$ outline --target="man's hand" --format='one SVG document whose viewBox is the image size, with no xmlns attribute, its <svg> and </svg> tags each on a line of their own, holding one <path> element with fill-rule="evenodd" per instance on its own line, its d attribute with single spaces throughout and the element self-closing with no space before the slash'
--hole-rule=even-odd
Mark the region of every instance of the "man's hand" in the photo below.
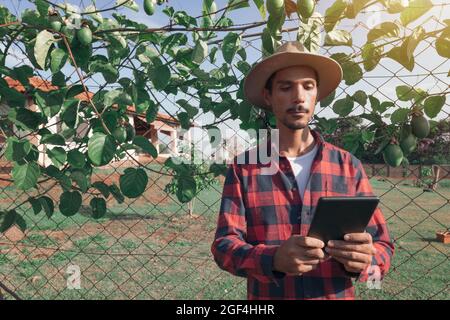
<svg viewBox="0 0 450 320">
<path fill-rule="evenodd" d="M 373 255 L 376 255 L 376 249 L 373 244 L 371 235 L 368 233 L 354 233 L 352 234 L 348 234 L 344 236 L 345 241 L 333 240 L 328 242 L 327 247 L 325 250 L 331 257 L 343 264 L 345 268 L 348 272 L 359 273 L 365 270 L 371 264 Z"/>
<path fill-rule="evenodd" d="M 283 272 L 289 275 L 300 275 L 315 269 L 320 262 L 326 257 L 322 249 L 324 248 L 325 244 L 320 240 L 313 238 L 294 235 L 284 242 L 277 250 L 274 257 L 274 269 L 277 271 Z"/>
</svg>

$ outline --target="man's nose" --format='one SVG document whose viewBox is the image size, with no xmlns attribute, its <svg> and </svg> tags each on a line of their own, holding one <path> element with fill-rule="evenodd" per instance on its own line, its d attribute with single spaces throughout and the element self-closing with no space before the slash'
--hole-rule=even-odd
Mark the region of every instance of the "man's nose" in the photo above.
<svg viewBox="0 0 450 320">
<path fill-rule="evenodd" d="M 301 103 L 305 102 L 306 95 L 305 90 L 301 84 L 295 84 L 293 90 L 293 96 L 294 102 L 298 103 L 301 102 Z"/>
</svg>

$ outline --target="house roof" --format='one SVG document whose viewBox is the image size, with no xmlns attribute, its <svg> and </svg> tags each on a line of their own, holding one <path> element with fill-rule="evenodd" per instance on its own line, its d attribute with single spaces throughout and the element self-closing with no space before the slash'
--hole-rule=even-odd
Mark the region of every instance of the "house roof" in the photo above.
<svg viewBox="0 0 450 320">
<path fill-rule="evenodd" d="M 42 91 L 47 92 L 53 91 L 58 89 L 60 87 L 52 85 L 50 81 L 41 78 L 37 76 L 33 76 L 28 79 L 31 86 Z M 10 88 L 17 90 L 18 92 L 25 93 L 25 88 L 19 81 L 7 76 L 4 78 Z M 175 118 L 163 113 L 158 112 L 156 119 L 164 122 L 170 122 L 178 125 L 179 123 L 178 119 Z M 90 99 L 95 95 L 91 92 L 83 92 L 75 96 L 75 98 L 84 101 L 88 101 L 88 95 Z M 134 106 L 127 106 L 127 113 L 132 114 L 145 118 L 145 114 L 137 114 Z"/>
</svg>

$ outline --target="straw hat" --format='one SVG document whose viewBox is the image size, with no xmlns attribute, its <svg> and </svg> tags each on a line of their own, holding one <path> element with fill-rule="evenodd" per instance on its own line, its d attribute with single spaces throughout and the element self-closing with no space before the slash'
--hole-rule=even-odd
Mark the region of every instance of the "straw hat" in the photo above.
<svg viewBox="0 0 450 320">
<path fill-rule="evenodd" d="M 333 59 L 323 55 L 308 52 L 300 42 L 296 41 L 290 41 L 285 43 L 277 49 L 275 53 L 264 59 L 253 67 L 247 76 L 244 82 L 244 92 L 247 100 L 256 106 L 270 110 L 270 106 L 266 105 L 263 96 L 263 90 L 267 81 L 274 72 L 288 67 L 297 66 L 307 66 L 316 70 L 319 80 L 318 86 L 319 92 L 317 102 L 326 97 L 337 88 L 342 79 L 342 67 Z"/>
</svg>

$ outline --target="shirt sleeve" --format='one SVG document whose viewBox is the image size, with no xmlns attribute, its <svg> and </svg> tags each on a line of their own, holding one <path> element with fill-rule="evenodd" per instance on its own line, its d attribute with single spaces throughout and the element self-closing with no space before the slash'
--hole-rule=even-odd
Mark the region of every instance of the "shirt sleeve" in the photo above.
<svg viewBox="0 0 450 320">
<path fill-rule="evenodd" d="M 377 253 L 373 256 L 372 263 L 368 268 L 359 275 L 359 281 L 364 282 L 368 281 L 369 278 L 382 280 L 390 268 L 391 260 L 394 253 L 394 246 L 389 234 L 386 222 L 381 209 L 377 207 L 365 231 L 371 234 Z M 360 161 L 358 162 L 357 173 L 356 196 L 374 196 L 373 191 L 363 166 Z"/>
<path fill-rule="evenodd" d="M 252 277 L 263 283 L 276 282 L 276 278 L 282 277 L 285 274 L 273 271 L 273 258 L 275 253 L 279 246 L 262 244 L 252 245 L 246 242 L 246 210 L 243 197 L 243 191 L 242 182 L 239 178 L 240 171 L 238 165 L 234 163 L 228 167 L 225 180 L 222 197 L 215 238 L 212 244 L 211 249 L 215 261 L 220 268 L 234 275 L 244 277 Z"/>
</svg>

